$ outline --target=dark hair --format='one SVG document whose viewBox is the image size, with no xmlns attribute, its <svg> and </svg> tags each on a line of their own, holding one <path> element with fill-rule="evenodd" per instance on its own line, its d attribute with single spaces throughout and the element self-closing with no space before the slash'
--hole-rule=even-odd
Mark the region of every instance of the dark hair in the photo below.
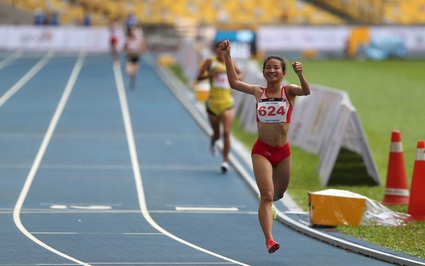
<svg viewBox="0 0 425 266">
<path fill-rule="evenodd" d="M 286 69 L 287 62 L 286 59 L 283 58 L 279 56 L 273 55 L 272 56 L 268 56 L 264 61 L 263 63 L 263 67 L 262 70 L 264 71 L 266 63 L 270 60 L 273 59 L 275 59 L 281 62 L 282 69 L 285 73 Z"/>
<path fill-rule="evenodd" d="M 215 41 L 213 44 L 213 50 L 214 50 L 220 46 L 221 42 L 224 42 L 221 40 L 219 41 Z"/>
</svg>

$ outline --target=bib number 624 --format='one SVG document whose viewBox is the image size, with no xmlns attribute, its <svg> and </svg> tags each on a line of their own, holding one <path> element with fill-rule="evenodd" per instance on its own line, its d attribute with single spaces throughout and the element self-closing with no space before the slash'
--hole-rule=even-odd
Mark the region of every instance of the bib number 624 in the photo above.
<svg viewBox="0 0 425 266">
<path fill-rule="evenodd" d="M 258 109 L 258 114 L 261 116 L 269 116 L 284 115 L 285 113 L 284 108 L 283 106 L 279 106 L 279 107 L 277 110 L 275 106 L 269 105 L 271 106 L 260 106 Z"/>
</svg>

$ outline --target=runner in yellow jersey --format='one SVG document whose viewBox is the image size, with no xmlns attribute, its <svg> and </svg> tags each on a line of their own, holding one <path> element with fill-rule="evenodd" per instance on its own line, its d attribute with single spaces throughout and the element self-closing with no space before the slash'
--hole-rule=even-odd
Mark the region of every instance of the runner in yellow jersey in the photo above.
<svg viewBox="0 0 425 266">
<path fill-rule="evenodd" d="M 222 124 L 223 134 L 223 149 L 222 153 L 223 157 L 223 161 L 221 165 L 221 169 L 222 173 L 227 173 L 229 166 L 228 161 L 228 157 L 230 150 L 230 133 L 235 114 L 234 106 L 234 101 L 231 88 L 228 81 L 223 55 L 219 51 L 219 46 L 220 42 L 214 43 L 215 56 L 205 59 L 201 66 L 197 77 L 198 81 L 208 79 L 210 83 L 210 87 L 209 98 L 206 102 L 206 108 L 209 121 L 213 131 L 213 135 L 211 137 L 210 149 L 213 155 L 217 155 L 218 153 L 216 141 L 220 139 L 221 132 L 220 123 Z M 240 69 L 236 66 L 235 68 L 240 78 L 242 78 Z"/>
</svg>

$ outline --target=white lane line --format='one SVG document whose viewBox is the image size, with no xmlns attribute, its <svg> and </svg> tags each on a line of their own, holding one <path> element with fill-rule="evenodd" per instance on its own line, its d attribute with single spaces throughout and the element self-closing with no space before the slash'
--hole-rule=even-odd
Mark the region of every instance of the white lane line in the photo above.
<svg viewBox="0 0 425 266">
<path fill-rule="evenodd" d="M 64 208 L 66 209 L 22 209 L 20 213 L 23 214 L 140 214 L 140 210 L 83 210 Z M 240 211 L 225 209 L 220 211 L 216 209 L 217 210 L 212 210 L 208 209 L 203 211 L 199 209 L 195 210 L 184 210 L 185 213 L 195 213 L 226 214 L 235 214 L 242 215 L 240 214 L 252 215 L 256 215 L 258 211 Z M 173 210 L 149 210 L 149 213 L 162 214 L 178 214 L 183 212 L 180 210 L 171 209 Z M 13 213 L 13 209 L 0 209 L 0 214 L 9 214 Z"/>
<path fill-rule="evenodd" d="M 128 235 L 154 235 L 163 236 L 163 234 L 161 233 L 123 233 L 121 234 Z"/>
<path fill-rule="evenodd" d="M 70 165 L 62 165 L 58 164 L 54 165 L 49 165 L 45 164 L 39 168 L 43 169 L 92 169 L 99 170 L 103 169 L 112 170 L 124 170 L 131 169 L 131 165 Z M 217 170 L 216 167 L 209 166 L 195 165 L 181 165 L 175 164 L 173 165 L 141 165 L 146 170 L 162 170 L 166 169 L 171 170 L 177 170 L 190 171 L 188 170 L 206 171 L 211 172 L 211 170 Z M 20 169 L 29 167 L 29 165 L 19 164 L 0 164 L 0 169 Z M 108 178 L 108 175 L 103 177 L 92 177 L 95 178 Z M 78 178 L 77 176 L 73 178 Z"/>
<path fill-rule="evenodd" d="M 111 206 L 101 205 L 91 205 L 87 206 L 79 205 L 70 205 L 69 207 L 74 209 L 89 210 L 109 210 L 113 208 Z"/>
<path fill-rule="evenodd" d="M 194 207 L 184 207 L 178 206 L 174 208 L 178 211 L 190 211 L 209 212 L 235 212 L 239 210 L 238 208 L 234 207 Z"/>
<path fill-rule="evenodd" d="M 233 263 L 227 262 L 183 262 L 179 261 L 181 262 L 112 262 L 114 263 L 106 262 L 93 262 L 92 265 L 115 265 L 113 266 L 122 265 L 150 265 L 148 266 L 157 265 L 194 265 L 198 266 L 203 265 L 230 265 Z M 59 266 L 64 264 L 54 264 Z M 41 264 L 37 264 L 37 266 L 41 266 Z M 48 266 L 52 266 L 50 265 L 45 265 Z"/>
<path fill-rule="evenodd" d="M 163 234 L 161 233 L 140 233 L 142 232 L 136 233 L 129 233 L 123 232 L 125 233 L 119 232 L 115 233 L 105 232 L 31 232 L 31 234 L 36 235 L 36 234 L 39 235 L 154 235 L 163 236 Z"/>
<path fill-rule="evenodd" d="M 25 200 L 41 162 L 47 148 L 52 137 L 57 124 L 64 109 L 68 99 L 73 89 L 76 80 L 84 62 L 84 55 L 80 54 L 78 59 L 72 71 L 72 72 L 62 96 L 44 137 L 38 152 L 28 175 L 13 211 L 13 218 L 16 225 L 21 232 L 31 240 L 46 249 L 64 258 L 79 264 L 82 265 L 90 265 L 86 263 L 78 260 L 53 248 L 41 241 L 31 234 L 24 226 L 21 221 L 20 216 L 23 204 Z"/>
<path fill-rule="evenodd" d="M 129 150 L 136 186 L 139 202 L 142 214 L 146 220 L 148 222 L 156 229 L 160 232 L 169 237 L 181 243 L 205 253 L 222 259 L 239 265 L 249 265 L 243 263 L 224 256 L 213 252 L 209 250 L 202 248 L 180 238 L 172 234 L 161 227 L 154 221 L 150 215 L 146 205 L 143 184 L 139 166 L 138 159 L 132 125 L 127 101 L 123 79 L 121 71 L 121 67 L 119 61 L 116 61 L 113 66 L 116 83 L 117 88 L 122 112 Z"/>
<path fill-rule="evenodd" d="M 24 85 L 42 68 L 46 65 L 49 60 L 53 57 L 54 53 L 53 52 L 49 52 L 33 67 L 14 85 L 1 97 L 0 98 L 0 107 L 11 97 Z"/>
<path fill-rule="evenodd" d="M 16 51 L 16 52 L 12 54 L 0 62 L 0 70 L 2 69 L 9 64 L 15 60 L 22 56 L 22 52 L 20 51 Z"/>
<path fill-rule="evenodd" d="M 76 235 L 80 233 L 74 232 L 31 232 L 32 235 Z"/>
</svg>

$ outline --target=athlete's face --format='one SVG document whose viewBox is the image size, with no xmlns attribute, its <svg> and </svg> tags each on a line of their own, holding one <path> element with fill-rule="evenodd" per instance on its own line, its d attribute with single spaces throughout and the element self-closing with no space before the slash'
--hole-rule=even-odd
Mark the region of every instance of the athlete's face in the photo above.
<svg viewBox="0 0 425 266">
<path fill-rule="evenodd" d="M 220 61 L 224 61 L 224 57 L 222 53 L 221 54 L 220 46 L 216 44 L 214 48 L 216 56 Z"/>
<path fill-rule="evenodd" d="M 278 81 L 280 82 L 283 78 L 285 74 L 282 67 L 282 63 L 280 60 L 276 59 L 269 59 L 265 64 L 264 66 L 263 73 L 264 78 L 268 81 Z"/>
</svg>

